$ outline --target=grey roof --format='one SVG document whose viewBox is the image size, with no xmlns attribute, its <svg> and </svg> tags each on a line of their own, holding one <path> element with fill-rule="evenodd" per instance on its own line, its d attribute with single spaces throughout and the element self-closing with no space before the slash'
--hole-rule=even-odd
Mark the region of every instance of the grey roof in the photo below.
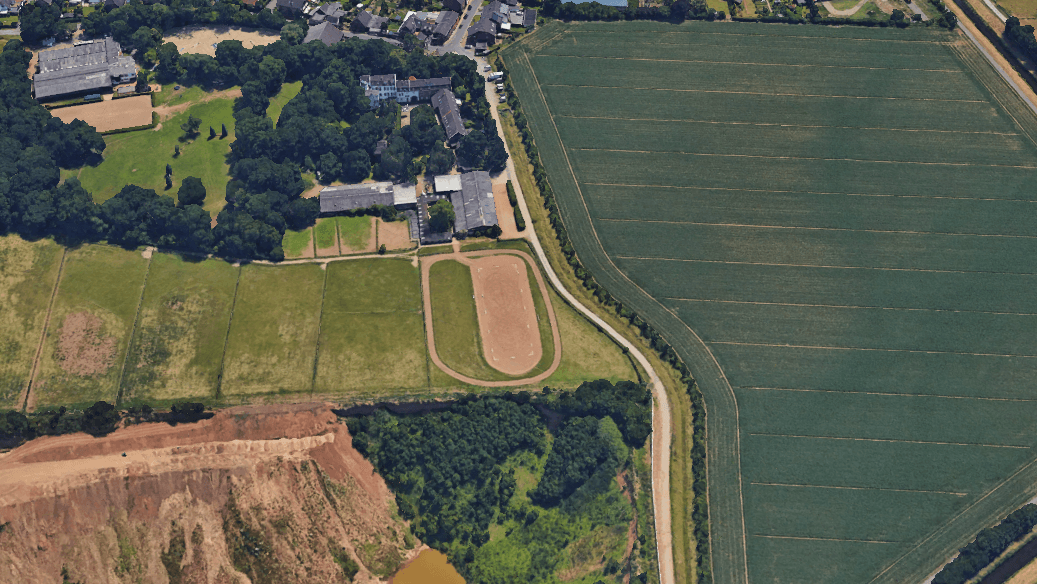
<svg viewBox="0 0 1037 584">
<path fill-rule="evenodd" d="M 321 213 L 332 213 L 350 210 L 369 208 L 374 205 L 383 205 L 390 206 L 394 204 L 394 184 L 387 182 L 370 183 L 327 187 L 322 189 L 319 196 L 320 208 Z"/>
<path fill-rule="evenodd" d="M 483 18 L 471 25 L 468 30 L 468 35 L 470 39 L 476 35 L 488 35 L 491 37 L 495 37 L 496 33 L 496 24 L 487 18 Z"/>
<path fill-rule="evenodd" d="M 342 40 L 344 35 L 339 29 L 329 22 L 322 22 L 316 26 L 310 27 L 303 42 L 308 43 L 312 41 L 318 40 L 329 46 Z"/>
<path fill-rule="evenodd" d="M 305 0 L 277 0 L 276 5 L 277 8 L 281 8 L 293 11 L 302 11 L 305 7 Z"/>
<path fill-rule="evenodd" d="M 523 27 L 527 29 L 535 28 L 536 24 L 537 14 L 537 9 L 526 9 L 523 15 Z"/>
<path fill-rule="evenodd" d="M 396 86 L 396 74 L 383 74 L 381 75 L 364 75 L 360 76 L 360 80 L 362 83 L 366 83 L 372 86 Z"/>
<path fill-rule="evenodd" d="M 341 2 L 330 2 L 319 7 L 315 12 L 318 14 L 335 17 L 342 17 L 346 12 L 342 7 Z"/>
<path fill-rule="evenodd" d="M 111 38 L 67 47 L 39 52 L 39 73 L 34 74 L 33 83 L 36 96 L 39 99 L 88 91 L 94 91 L 112 86 L 112 77 L 136 73 L 136 66 L 131 58 L 121 56 L 121 46 Z"/>
<path fill-rule="evenodd" d="M 455 210 L 455 231 L 462 232 L 498 224 L 490 177 L 487 171 L 476 171 L 467 173 L 461 175 L 461 190 L 451 193 L 450 198 Z"/>
<path fill-rule="evenodd" d="M 400 35 L 413 33 L 417 31 L 419 27 L 419 20 L 415 14 L 410 14 L 405 20 L 398 31 Z"/>
<path fill-rule="evenodd" d="M 440 118 L 449 142 L 451 142 L 467 134 L 453 93 L 445 89 L 438 92 L 432 96 L 431 101 L 432 106 Z"/>
<path fill-rule="evenodd" d="M 457 22 L 459 17 L 457 12 L 443 10 L 437 19 L 435 27 L 432 33 L 433 37 L 445 38 L 449 36 Z"/>
<path fill-rule="evenodd" d="M 464 11 L 466 4 L 466 0 L 443 0 L 442 4 L 445 9 L 459 13 Z"/>
<path fill-rule="evenodd" d="M 354 21 L 358 23 L 365 28 L 369 30 L 380 29 L 383 22 L 387 22 L 389 20 L 384 17 L 376 16 L 365 10 L 358 15 Z"/>
<path fill-rule="evenodd" d="M 121 7 L 126 4 L 127 0 L 105 0 L 103 5 L 110 7 L 114 6 L 115 7 Z"/>
<path fill-rule="evenodd" d="M 434 89 L 438 88 L 443 89 L 450 89 L 452 82 L 450 77 L 440 77 L 440 78 L 405 80 L 400 80 L 396 81 L 396 86 L 398 90 L 407 90 Z"/>
</svg>

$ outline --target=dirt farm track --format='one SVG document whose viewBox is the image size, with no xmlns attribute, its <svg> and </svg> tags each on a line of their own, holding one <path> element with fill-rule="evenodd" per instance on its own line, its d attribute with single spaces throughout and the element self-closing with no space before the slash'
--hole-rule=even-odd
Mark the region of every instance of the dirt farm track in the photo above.
<svg viewBox="0 0 1037 584">
<path fill-rule="evenodd" d="M 55 109 L 50 112 L 65 123 L 69 123 L 76 119 L 82 120 L 101 132 L 147 125 L 152 122 L 152 112 L 151 97 L 147 95 L 138 96 Z"/>
<path fill-rule="evenodd" d="M 473 252 L 446 254 L 423 259 L 421 265 L 421 274 L 426 331 L 430 357 L 434 364 L 452 377 L 469 384 L 487 387 L 507 387 L 527 385 L 539 382 L 553 374 L 561 362 L 561 340 L 555 313 L 542 275 L 528 253 L 514 250 L 485 250 Z M 469 266 L 473 272 L 473 284 L 477 297 L 495 282 L 477 280 L 476 271 L 480 266 L 486 268 L 496 262 L 486 263 L 486 256 L 509 256 L 522 259 L 531 267 L 547 309 L 555 349 L 552 363 L 547 370 L 531 378 L 502 381 L 487 381 L 475 379 L 454 371 L 443 363 L 436 350 L 434 336 L 430 286 L 430 270 L 432 265 L 441 260 L 453 260 Z M 491 321 L 485 320 L 480 312 L 479 324 L 480 332 L 484 339 L 484 348 L 488 363 L 492 363 L 489 348 L 502 355 L 507 351 L 514 351 L 525 335 L 512 335 L 514 326 L 503 327 L 509 331 L 500 338 L 487 334 L 487 325 L 493 326 Z M 516 362 L 513 368 L 492 366 L 506 373 L 527 371 L 539 361 L 542 351 L 541 346 L 530 366 Z M 493 320 L 500 323 L 501 317 L 513 319 L 520 326 L 528 323 L 518 315 L 504 314 Z M 500 302 L 476 303 L 477 310 L 504 307 Z M 531 327 L 539 345 L 539 333 L 536 327 L 535 312 L 529 311 L 534 315 Z M 529 306 L 533 307 L 531 292 L 526 288 L 529 293 Z M 505 267 L 511 262 L 501 262 Z M 505 279 L 504 284 L 514 283 Z M 527 353 L 529 341 L 525 341 Z"/>
</svg>

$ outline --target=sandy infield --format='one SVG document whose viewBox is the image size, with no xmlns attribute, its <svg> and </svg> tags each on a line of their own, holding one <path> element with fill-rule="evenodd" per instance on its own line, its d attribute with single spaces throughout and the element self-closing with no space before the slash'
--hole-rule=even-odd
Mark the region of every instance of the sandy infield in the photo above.
<svg viewBox="0 0 1037 584">
<path fill-rule="evenodd" d="M 187 53 L 204 54 L 215 57 L 215 45 L 224 40 L 240 40 L 245 48 L 251 48 L 271 44 L 280 38 L 277 33 L 258 29 L 232 28 L 221 26 L 216 28 L 188 27 L 176 30 L 169 35 L 163 38 L 163 42 L 173 42 L 181 54 Z"/>
<path fill-rule="evenodd" d="M 500 239 L 516 239 L 522 237 L 517 228 L 514 215 L 514 210 L 511 206 L 507 196 L 506 184 L 493 184 L 493 193 L 498 223 L 502 231 Z"/>
<path fill-rule="evenodd" d="M 543 354 L 538 323 L 525 263 L 520 257 L 509 255 L 492 255 L 471 260 L 469 264 L 472 276 L 478 320 L 484 355 L 490 366 L 509 375 L 519 375 L 531 370 L 540 360 Z"/>
<path fill-rule="evenodd" d="M 95 103 L 73 106 L 51 110 L 51 114 L 64 122 L 69 123 L 77 118 L 91 125 L 100 132 L 147 125 L 152 122 L 152 113 L 151 98 L 148 94 L 114 100 L 107 100 Z"/>
<path fill-rule="evenodd" d="M 410 238 L 409 224 L 405 221 L 398 221 L 386 222 L 379 218 L 377 218 L 377 241 L 378 245 L 384 244 L 388 250 L 411 249 L 415 244 Z"/>
</svg>

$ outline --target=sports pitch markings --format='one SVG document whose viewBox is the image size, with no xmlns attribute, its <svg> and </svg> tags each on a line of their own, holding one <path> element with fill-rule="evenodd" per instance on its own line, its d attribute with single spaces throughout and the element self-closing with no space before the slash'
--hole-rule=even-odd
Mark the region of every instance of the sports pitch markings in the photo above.
<svg viewBox="0 0 1037 584">
<path fill-rule="evenodd" d="M 958 36 L 930 31 L 886 31 L 809 28 L 751 24 L 724 26 L 724 33 L 707 24 L 551 24 L 505 50 L 504 57 L 580 260 L 610 291 L 659 330 L 693 370 L 707 399 L 712 563 L 714 582 L 919 582 L 966 541 L 1037 491 L 1037 415 L 1037 402 L 1020 392 L 1035 352 L 1011 333 L 1037 314 L 1037 298 L 998 296 L 1021 289 L 989 287 L 982 301 L 966 296 L 998 278 L 1037 275 L 1018 257 L 1037 236 L 1019 225 L 997 229 L 997 216 L 1012 220 L 1023 208 L 1002 203 L 1035 203 L 1026 185 L 1037 179 L 1037 119 L 1016 105 Z M 785 140 L 762 154 L 701 154 L 596 145 L 590 119 L 637 122 L 660 119 L 659 143 L 690 144 L 719 124 L 750 133 L 793 103 L 809 104 L 820 125 L 871 133 L 885 121 L 883 106 L 851 113 L 855 99 L 897 106 L 916 102 L 903 130 L 935 137 L 918 150 L 944 157 L 955 154 L 938 137 L 959 132 L 941 121 L 942 107 L 955 103 L 982 104 L 965 132 L 1025 136 L 1009 163 L 932 162 L 796 155 L 801 143 Z M 898 51 L 955 58 L 963 69 L 947 74 L 968 79 L 960 88 L 944 85 L 923 94 L 925 79 L 892 78 L 896 84 L 859 87 L 873 96 L 796 90 L 795 85 L 824 87 L 823 67 L 799 67 L 800 76 L 816 78 L 783 80 L 779 92 L 689 87 L 711 82 L 747 83 L 738 72 L 698 67 L 749 37 L 759 42 L 753 50 L 782 52 L 774 58 L 816 58 L 826 47 L 874 53 L 878 66 L 843 70 L 849 76 L 899 68 L 882 66 L 884 44 L 902 42 Z M 663 77 L 640 83 L 640 74 L 609 56 L 579 59 L 581 71 L 566 72 L 573 60 L 558 56 L 574 44 L 591 57 L 606 44 L 652 45 L 657 37 L 686 49 Z M 732 196 L 714 203 L 709 192 L 781 194 L 796 203 L 785 214 Z M 840 404 L 857 412 L 842 430 L 814 431 L 808 414 L 816 404 L 818 421 Z M 776 343 L 770 330 L 759 341 L 700 339 L 694 328 L 721 337 L 736 324 L 744 331 L 783 326 Z M 1010 318 L 981 320 L 984 327 L 1011 324 L 999 339 L 984 340 L 982 331 L 954 336 L 972 314 Z M 663 120 L 677 109 L 708 112 L 713 121 Z M 913 506 L 883 528 L 858 518 L 896 512 L 900 505 Z M 968 200 L 969 204 L 942 207 L 925 225 L 925 201 Z M 860 197 L 865 201 L 841 210 L 838 199 L 811 209 L 818 196 Z M 798 493 L 780 504 L 760 491 L 784 484 Z M 680 189 L 656 210 L 647 187 Z M 911 289 L 901 294 L 892 278 L 879 278 L 882 273 L 910 274 Z M 894 326 L 914 328 L 899 336 L 901 348 L 883 347 Z M 760 225 L 741 219 L 756 209 L 777 218 Z M 991 241 L 973 254 L 947 242 Z M 894 409 L 882 400 L 886 387 L 906 405 Z M 662 305 L 660 301 L 704 303 L 693 311 Z M 849 193 L 855 180 L 886 193 Z M 622 204 L 608 205 L 609 196 L 626 187 L 630 195 Z M 939 426 L 917 417 L 929 408 L 938 410 Z M 969 144 L 980 155 L 994 157 L 993 144 Z M 637 110 L 615 96 L 617 88 L 637 99 Z M 786 404 L 761 396 L 775 394 L 802 395 Z M 739 97 L 736 109 L 708 94 Z M 892 309 L 916 316 L 873 318 Z M 848 237 L 805 237 L 803 233 L 844 233 Z M 778 407 L 798 407 L 806 413 L 784 416 Z M 717 319 L 729 314 L 739 318 L 726 329 Z M 953 168 L 1006 171 L 968 175 Z M 912 205 L 888 205 L 891 198 L 916 199 Z M 924 287 L 951 284 L 949 296 Z M 773 97 L 822 97 L 811 103 Z M 825 296 L 875 302 L 826 302 Z M 973 227 L 977 212 L 991 232 Z M 879 228 L 859 227 L 863 213 Z M 749 278 L 741 288 L 724 277 Z M 900 382 L 876 364 L 905 375 Z M 739 136 L 755 150 L 768 146 Z M 899 362 L 913 363 L 921 369 L 907 372 Z M 903 259 L 893 252 L 910 241 Z M 900 308 L 902 297 L 920 305 Z M 780 440 L 803 442 L 794 449 Z"/>
</svg>

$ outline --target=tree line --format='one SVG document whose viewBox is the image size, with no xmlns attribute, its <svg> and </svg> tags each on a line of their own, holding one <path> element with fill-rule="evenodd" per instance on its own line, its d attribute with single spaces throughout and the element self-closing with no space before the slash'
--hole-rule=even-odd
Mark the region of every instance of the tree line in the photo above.
<svg viewBox="0 0 1037 584">
<path fill-rule="evenodd" d="M 1009 515 L 1000 523 L 993 527 L 984 529 L 979 532 L 976 539 L 960 550 L 957 557 L 934 577 L 933 584 L 963 584 L 975 576 L 985 567 L 990 564 L 1004 552 L 1010 545 L 1026 536 L 1037 526 L 1037 504 L 1027 504 Z"/>
<path fill-rule="evenodd" d="M 65 406 L 24 414 L 15 410 L 0 411 L 0 448 L 12 448 L 37 437 L 61 435 L 82 432 L 98 437 L 110 434 L 125 422 L 131 424 L 154 422 L 164 422 L 173 425 L 180 423 L 190 423 L 213 417 L 212 413 L 206 412 L 204 404 L 192 402 L 178 402 L 173 404 L 169 412 L 158 412 L 145 403 L 121 412 L 105 401 L 99 401 L 82 411 L 70 411 Z"/>
</svg>

